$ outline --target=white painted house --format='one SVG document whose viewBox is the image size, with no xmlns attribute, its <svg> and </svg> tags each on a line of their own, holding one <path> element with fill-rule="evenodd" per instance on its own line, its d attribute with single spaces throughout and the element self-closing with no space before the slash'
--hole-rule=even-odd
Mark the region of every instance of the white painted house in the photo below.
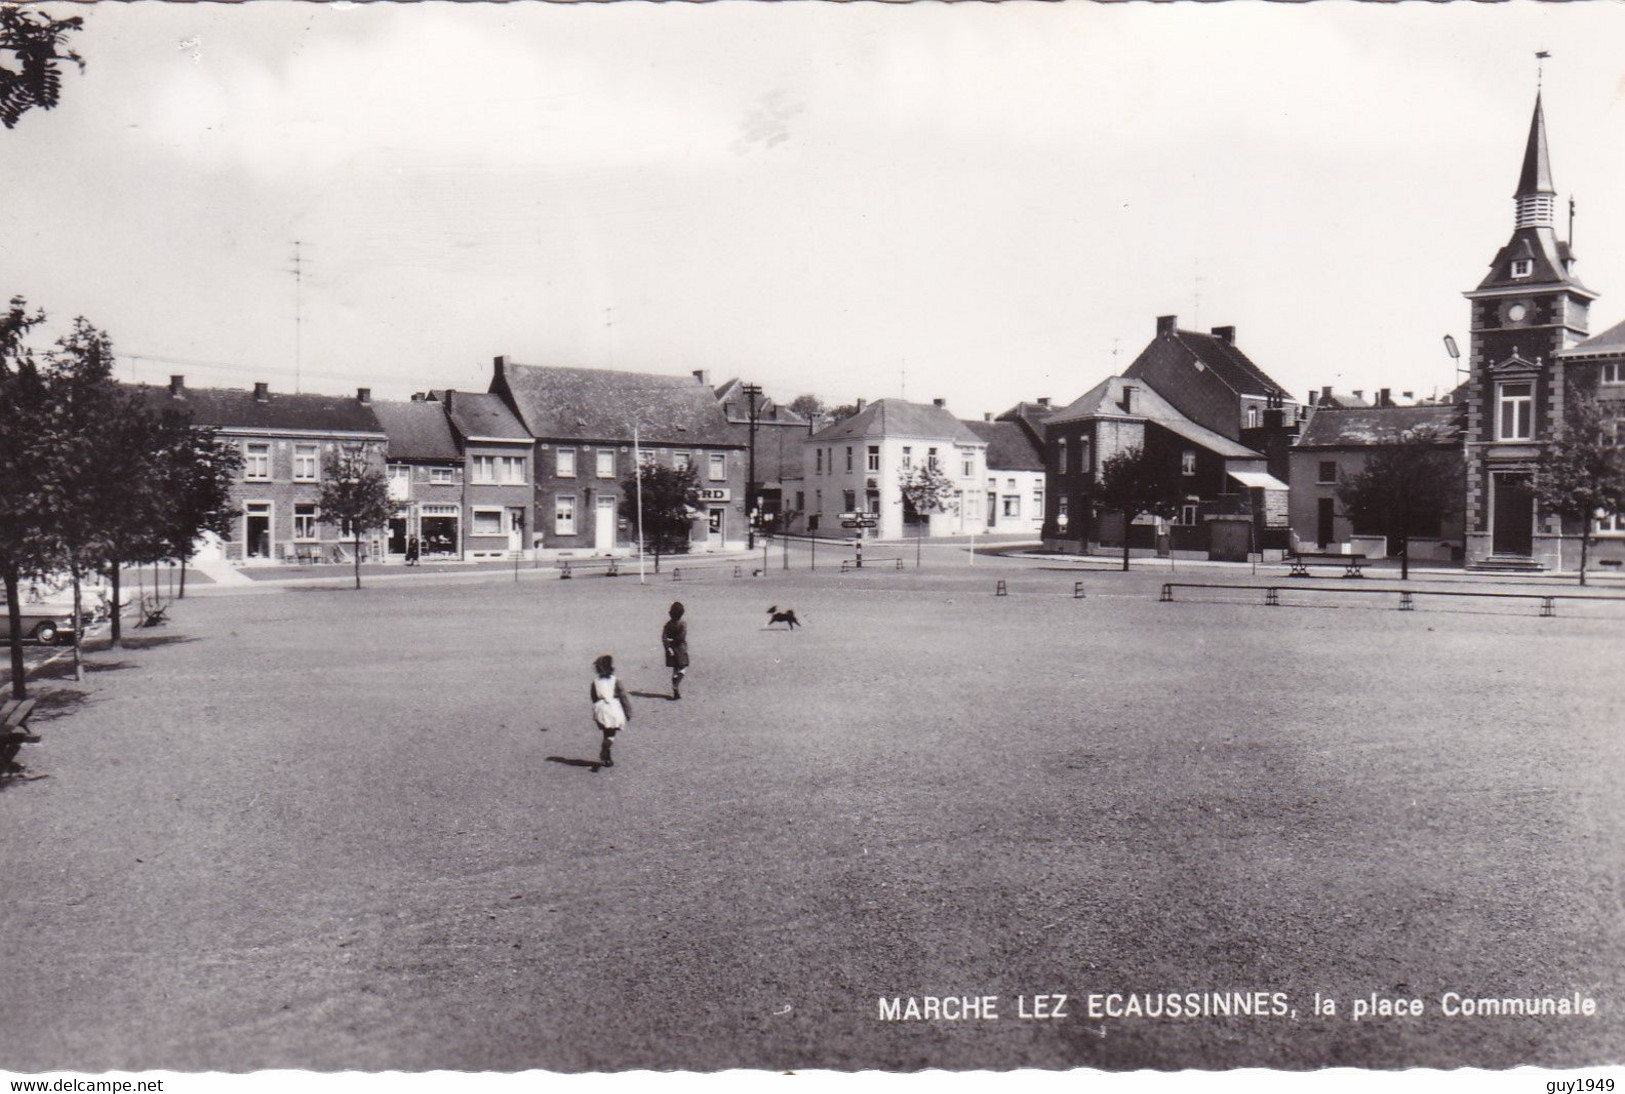
<svg viewBox="0 0 1625 1094">
<path fill-rule="evenodd" d="M 803 442 L 803 492 L 810 530 L 829 535 L 853 535 L 851 530 L 841 528 L 841 513 L 859 512 L 874 515 L 879 526 L 865 533 L 868 538 L 893 539 L 919 534 L 921 522 L 904 500 L 899 478 L 906 467 L 934 464 L 952 481 L 954 493 L 948 510 L 925 514 L 924 534 L 930 537 L 987 533 L 987 443 L 946 410 L 941 400 L 926 405 L 888 397 L 864 407 L 854 416 L 828 426 Z"/>
</svg>

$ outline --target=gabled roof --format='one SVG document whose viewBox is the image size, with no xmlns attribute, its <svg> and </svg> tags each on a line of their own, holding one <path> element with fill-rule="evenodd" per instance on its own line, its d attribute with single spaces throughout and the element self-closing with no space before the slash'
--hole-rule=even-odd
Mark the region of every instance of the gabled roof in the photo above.
<svg viewBox="0 0 1625 1094">
<path fill-rule="evenodd" d="M 632 441 L 636 421 L 642 443 L 680 447 L 692 445 L 738 447 L 711 386 L 692 377 L 593 369 L 526 365 L 499 361 L 491 390 L 498 394 L 506 387 L 521 424 L 536 438 L 546 440 Z"/>
<path fill-rule="evenodd" d="M 1597 355 L 1602 356 L 1610 356 L 1625 355 L 1625 322 L 1622 322 L 1561 351 L 1557 355 L 1565 358 Z"/>
<path fill-rule="evenodd" d="M 446 405 L 446 412 L 452 426 L 464 440 L 472 438 L 528 441 L 533 439 L 500 396 L 496 394 L 449 390 L 435 393 Z"/>
<path fill-rule="evenodd" d="M 749 422 L 749 398 L 744 389 L 745 385 L 740 379 L 732 379 L 714 389 L 715 396 L 723 408 L 725 416 L 731 423 Z M 782 424 L 807 426 L 807 418 L 765 395 L 757 395 L 757 422 L 772 422 Z"/>
<path fill-rule="evenodd" d="M 1459 404 L 1435 404 L 1429 405 L 1394 407 L 1344 408 L 1327 407 L 1317 408 L 1308 421 L 1295 448 L 1367 446 L 1397 444 L 1407 434 L 1421 429 L 1434 430 L 1441 445 L 1455 445 L 1460 443 L 1465 422 L 1466 406 Z"/>
<path fill-rule="evenodd" d="M 379 401 L 374 404 L 374 410 L 388 437 L 388 457 L 393 460 L 459 462 L 461 455 L 446 417 L 444 406 L 439 401 Z"/>
<path fill-rule="evenodd" d="M 1217 454 L 1230 458 L 1263 459 L 1263 455 L 1192 421 L 1180 413 L 1144 380 L 1113 375 L 1050 417 L 1047 424 L 1051 427 L 1067 422 L 1092 419 L 1152 422 Z M 1126 388 L 1133 388 L 1132 410 L 1124 411 L 1122 404 Z"/>
<path fill-rule="evenodd" d="M 1294 402 L 1287 390 L 1272 379 L 1232 342 L 1214 335 L 1175 329 L 1172 337 L 1187 349 L 1193 357 L 1239 395 L 1266 395 L 1279 392 L 1285 401 Z"/>
<path fill-rule="evenodd" d="M 1045 471 L 1044 459 L 1028 433 L 1019 422 L 1011 421 L 964 421 L 965 426 L 987 443 L 986 465 L 990 472 L 1008 470 Z"/>
<path fill-rule="evenodd" d="M 833 424 L 814 434 L 812 441 L 822 442 L 871 437 L 901 437 L 947 440 L 957 444 L 980 445 L 985 442 L 944 408 L 933 405 L 912 403 L 899 398 L 884 398 L 871 404 L 857 414 Z"/>
<path fill-rule="evenodd" d="M 355 395 L 341 396 L 268 392 L 263 401 L 256 398 L 252 390 L 184 387 L 177 398 L 166 385 L 128 385 L 142 394 L 156 409 L 173 408 L 189 413 L 194 424 L 242 432 L 269 431 L 316 433 L 372 434 L 381 440 L 386 436 L 370 402 L 362 403 Z"/>
</svg>

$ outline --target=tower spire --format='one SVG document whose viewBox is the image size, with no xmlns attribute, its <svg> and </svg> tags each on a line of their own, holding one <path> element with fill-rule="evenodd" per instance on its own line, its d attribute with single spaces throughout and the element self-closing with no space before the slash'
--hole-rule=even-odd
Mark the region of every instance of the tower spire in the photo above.
<svg viewBox="0 0 1625 1094">
<path fill-rule="evenodd" d="M 1516 209 L 1515 227 L 1553 227 L 1556 190 L 1552 182 L 1543 109 L 1541 89 L 1537 89 L 1537 94 L 1515 197 Z"/>
</svg>

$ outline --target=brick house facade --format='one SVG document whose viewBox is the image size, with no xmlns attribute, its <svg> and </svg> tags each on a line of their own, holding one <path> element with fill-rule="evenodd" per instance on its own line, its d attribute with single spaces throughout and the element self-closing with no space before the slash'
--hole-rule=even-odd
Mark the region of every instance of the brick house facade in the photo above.
<svg viewBox="0 0 1625 1094">
<path fill-rule="evenodd" d="M 517 364 L 498 356 L 489 393 L 501 398 L 532 439 L 535 525 L 530 537 L 534 548 L 554 556 L 626 554 L 635 542 L 635 528 L 620 516 L 623 483 L 632 478 L 637 458 L 667 466 L 688 464 L 697 468 L 700 500 L 690 536 L 690 550 L 738 549 L 746 544 L 745 453 L 705 378 Z"/>
</svg>

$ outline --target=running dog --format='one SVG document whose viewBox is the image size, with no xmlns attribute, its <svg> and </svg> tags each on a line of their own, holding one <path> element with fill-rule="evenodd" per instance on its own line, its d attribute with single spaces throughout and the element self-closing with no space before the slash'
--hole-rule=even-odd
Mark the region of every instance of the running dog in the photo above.
<svg viewBox="0 0 1625 1094">
<path fill-rule="evenodd" d="M 767 610 L 770 617 L 769 626 L 782 622 L 787 624 L 789 629 L 793 630 L 800 624 L 793 609 L 779 610 L 777 606 L 772 606 Z"/>
</svg>

